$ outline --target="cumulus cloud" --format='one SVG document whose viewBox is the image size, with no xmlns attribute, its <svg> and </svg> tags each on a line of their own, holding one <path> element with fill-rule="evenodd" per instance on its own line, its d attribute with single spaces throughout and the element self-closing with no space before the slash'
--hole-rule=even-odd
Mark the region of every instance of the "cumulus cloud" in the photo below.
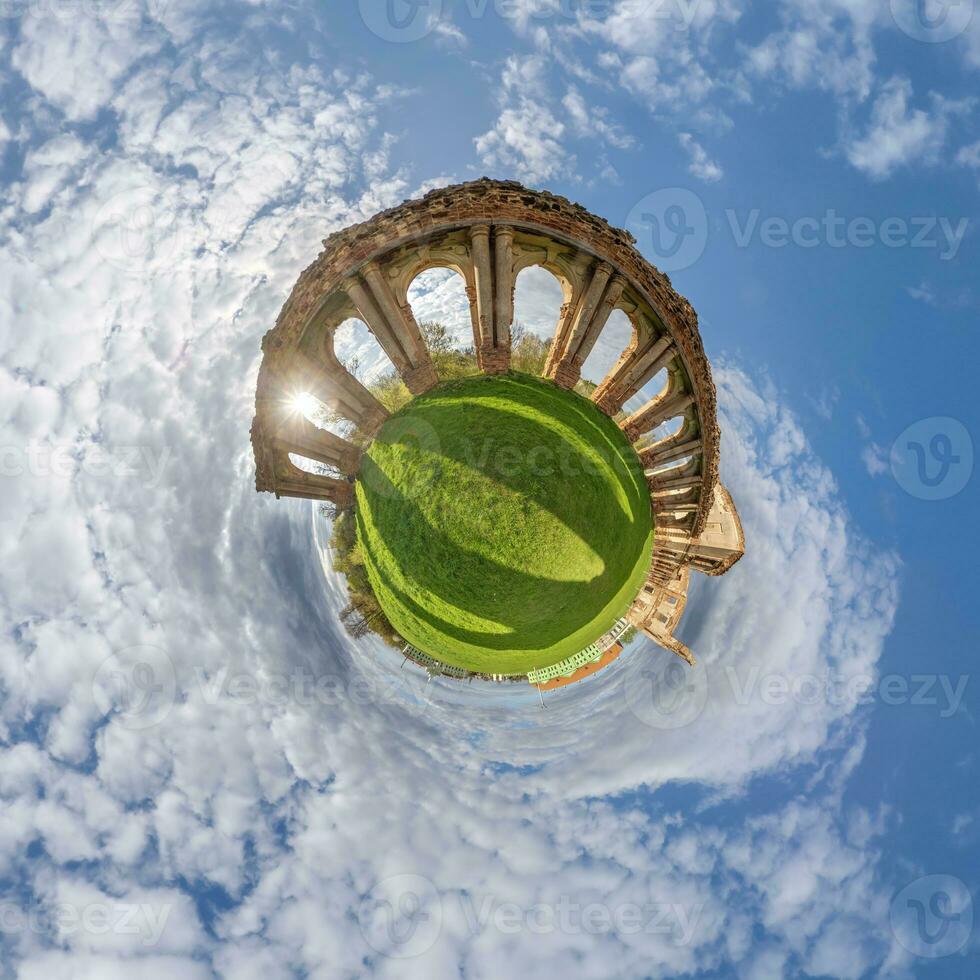
<svg viewBox="0 0 980 980">
<path fill-rule="evenodd" d="M 594 89 L 622 88 L 674 129 L 693 125 L 715 131 L 733 127 L 738 114 L 748 103 L 767 102 L 789 90 L 822 92 L 832 99 L 839 123 L 837 134 L 828 134 L 826 144 L 836 146 L 854 166 L 873 179 L 885 178 L 901 166 L 935 163 L 945 143 L 950 119 L 971 109 L 972 100 L 952 101 L 932 93 L 927 107 L 914 107 L 909 80 L 882 74 L 879 68 L 879 41 L 893 38 L 898 25 L 887 5 L 873 0 L 786 0 L 758 32 L 759 21 L 744 22 L 741 5 L 722 0 L 694 3 L 675 0 L 653 3 L 616 0 L 610 4 L 584 5 L 559 17 L 557 2 L 536 5 L 555 16 L 548 29 L 530 29 L 527 16 L 514 21 L 517 32 L 535 42 L 539 55 L 575 84 L 579 79 Z M 713 180 L 720 169 L 694 141 L 686 147 L 692 155 L 690 171 L 700 179 Z M 524 125 L 540 134 L 548 122 L 540 118 L 523 120 L 513 111 L 508 114 L 512 134 Z M 966 35 L 967 61 L 976 60 L 976 17 Z M 858 123 L 871 99 L 870 119 L 862 132 Z M 958 162 L 972 167 L 969 147 Z"/>
<path fill-rule="evenodd" d="M 133 4 L 110 10 L 107 17 L 80 15 L 74 9 L 54 5 L 48 10 L 26 16 L 23 20 L 19 40 L 11 55 L 11 64 L 46 102 L 61 109 L 69 120 L 89 120 L 110 98 L 116 84 L 135 63 L 159 50 L 167 35 L 155 25 L 143 19 L 140 6 Z"/>
<path fill-rule="evenodd" d="M 501 80 L 501 111 L 492 129 L 474 139 L 476 151 L 487 166 L 499 168 L 532 182 L 539 182 L 570 173 L 575 164 L 575 157 L 565 149 L 562 141 L 566 128 L 558 115 L 546 104 L 548 100 L 543 60 L 535 57 L 521 59 L 515 56 L 508 59 Z"/>
<path fill-rule="evenodd" d="M 893 77 L 883 85 L 872 107 L 869 124 L 863 136 L 852 139 L 846 147 L 847 158 L 852 165 L 875 179 L 887 178 L 898 168 L 917 161 L 934 162 L 945 144 L 950 117 L 968 108 L 968 103 L 948 101 L 938 97 L 933 98 L 931 111 L 911 107 L 912 85 L 907 78 Z"/>
<path fill-rule="evenodd" d="M 956 163 L 962 166 L 966 167 L 975 172 L 980 172 L 980 140 L 976 142 L 963 146 L 957 151 L 955 159 Z"/>
<path fill-rule="evenodd" d="M 98 153 L 42 120 L 18 178 L 0 265 L 5 472 L 0 731 L 0 865 L 13 897 L 4 912 L 41 917 L 7 933 L 5 951 L 23 977 L 376 975 L 387 976 L 616 975 L 860 969 L 894 958 L 876 845 L 888 817 L 844 802 L 843 787 L 861 756 L 866 716 L 855 681 L 873 675 L 896 607 L 896 559 L 863 541 L 783 396 L 733 364 L 718 364 L 726 479 L 742 510 L 750 552 L 724 580 L 697 583 L 682 634 L 702 663 L 690 674 L 649 643 L 639 641 L 608 671 L 539 705 L 527 688 L 428 681 L 375 641 L 353 648 L 335 624 L 344 586 L 325 567 L 326 519 L 309 503 L 256 496 L 247 435 L 261 338 L 324 234 L 398 200 L 406 186 L 375 120 L 385 97 L 362 75 L 268 60 L 260 78 L 241 72 L 235 43 L 190 42 L 186 18 L 165 27 L 183 46 L 137 60 L 94 95 L 73 95 L 21 62 L 36 99 L 78 117 L 106 103 L 119 115 L 116 144 Z M 414 299 L 436 316 L 461 315 L 443 273 L 420 282 Z M 515 138 L 489 147 L 546 176 L 547 163 Z M 757 800 L 749 790 L 759 776 L 803 773 L 807 780 Z M 683 783 L 692 791 L 691 809 L 655 794 Z M 527 305 L 544 324 L 547 291 Z M 812 696 L 812 677 L 835 681 Z M 771 697 L 773 676 L 791 693 Z"/>
<path fill-rule="evenodd" d="M 814 88 L 827 91 L 842 99 L 864 101 L 873 88 L 876 57 L 873 41 L 875 31 L 891 25 L 887 10 L 873 0 L 819 0 L 815 2 L 792 0 L 781 9 L 782 25 L 759 42 L 748 45 L 745 50 L 745 67 L 750 76 L 779 81 L 791 88 Z"/>
<path fill-rule="evenodd" d="M 606 110 L 587 101 L 577 86 L 571 85 L 560 100 L 552 97 L 548 75 L 549 60 L 540 54 L 524 57 L 510 56 L 501 74 L 500 111 L 493 128 L 474 139 L 476 151 L 485 165 L 534 183 L 558 178 L 577 179 L 577 158 L 571 147 L 577 141 L 590 150 L 596 145 L 626 150 L 634 145 L 633 137 L 611 120 Z M 600 153 L 599 168 L 603 165 Z"/>
<path fill-rule="evenodd" d="M 682 148 L 689 154 L 690 160 L 688 168 L 689 172 L 698 178 L 707 182 L 713 182 L 719 180 L 723 175 L 723 170 L 717 163 L 710 158 L 707 152 L 695 138 L 689 133 L 683 132 L 678 135 L 678 140 Z"/>
</svg>

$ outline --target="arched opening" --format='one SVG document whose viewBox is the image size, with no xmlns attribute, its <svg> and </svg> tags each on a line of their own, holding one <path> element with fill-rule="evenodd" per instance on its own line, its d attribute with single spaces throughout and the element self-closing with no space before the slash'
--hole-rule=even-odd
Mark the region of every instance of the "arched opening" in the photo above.
<svg viewBox="0 0 980 980">
<path fill-rule="evenodd" d="M 638 452 L 643 450 L 662 440 L 677 434 L 687 421 L 682 413 L 666 420 L 651 430 L 642 434 L 635 444 Z"/>
<path fill-rule="evenodd" d="M 470 305 L 463 276 L 453 268 L 433 267 L 422 271 L 412 280 L 407 293 L 408 302 L 424 339 L 437 374 L 441 381 L 472 375 L 478 373 L 473 345 L 473 331 Z"/>
<path fill-rule="evenodd" d="M 336 479 L 343 479 L 344 475 L 338 467 L 321 462 L 299 454 L 290 452 L 288 456 L 289 461 L 299 469 L 307 473 L 326 476 Z"/>
<path fill-rule="evenodd" d="M 535 375 L 541 375 L 556 331 L 562 305 L 565 301 L 565 291 L 556 276 L 542 266 L 532 265 L 521 270 L 516 278 L 514 300 L 514 319 L 512 329 L 512 367 L 516 370 Z"/>
<path fill-rule="evenodd" d="M 612 311 L 602 331 L 582 367 L 582 379 L 594 388 L 607 376 L 633 341 L 635 330 L 629 318 L 623 310 L 617 308 Z"/>
<path fill-rule="evenodd" d="M 333 335 L 333 347 L 336 357 L 359 382 L 367 388 L 388 411 L 395 411 L 409 401 L 412 397 L 395 366 L 374 335 L 361 319 L 350 317 L 339 323 Z"/>
<path fill-rule="evenodd" d="M 292 404 L 287 406 L 287 410 L 295 412 L 318 428 L 332 433 L 349 440 L 356 430 L 354 423 L 338 414 L 314 395 L 308 392 L 296 393 L 292 400 Z M 314 469 L 307 472 L 319 472 Z"/>
<path fill-rule="evenodd" d="M 668 374 L 667 369 L 663 368 L 634 394 L 626 402 L 623 407 L 624 412 L 628 415 L 638 411 L 663 392 L 668 382 Z"/>
</svg>

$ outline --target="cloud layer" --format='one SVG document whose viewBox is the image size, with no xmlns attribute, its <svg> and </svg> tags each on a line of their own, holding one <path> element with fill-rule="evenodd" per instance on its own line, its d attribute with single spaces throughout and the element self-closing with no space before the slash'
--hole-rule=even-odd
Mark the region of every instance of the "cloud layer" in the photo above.
<svg viewBox="0 0 980 980">
<path fill-rule="evenodd" d="M 0 862 L 8 890 L 2 942 L 23 976 L 90 977 L 140 976 L 425 976 L 646 976 L 695 971 L 858 975 L 869 965 L 902 963 L 890 937 L 875 842 L 889 816 L 842 804 L 843 785 L 861 755 L 866 714 L 851 678 L 873 675 L 896 607 L 896 560 L 862 540 L 782 395 L 734 364 L 718 363 L 726 480 L 743 514 L 750 554 L 723 580 L 698 583 L 681 637 L 696 648 L 702 666 L 688 674 L 645 641 L 594 680 L 550 697 L 544 710 L 529 690 L 430 683 L 378 644 L 350 645 L 335 623 L 344 588 L 324 570 L 325 523 L 314 506 L 254 494 L 248 432 L 260 340 L 322 236 L 407 194 L 375 114 L 392 96 L 363 75 L 268 58 L 259 74 L 250 66 L 265 50 L 252 33 L 219 43 L 208 21 L 176 3 L 150 19 L 28 24 L 10 61 L 33 93 L 11 133 L 31 125 L 21 176 L 10 192 L 2 260 L 6 559 L 0 567 L 3 610 Z M 535 79 L 513 81 L 514 126 L 494 127 L 479 150 L 546 180 L 552 160 L 515 140 L 533 130 L 520 99 Z M 773 702 L 759 678 L 832 678 L 835 692 Z M 454 315 L 450 280 L 435 278 L 424 291 L 429 310 Z M 544 330 L 548 284 L 531 276 L 527 320 Z M 112 140 L 61 127 L 62 120 L 97 123 L 110 113 Z M 803 778 L 757 798 L 752 787 L 793 774 Z"/>
</svg>

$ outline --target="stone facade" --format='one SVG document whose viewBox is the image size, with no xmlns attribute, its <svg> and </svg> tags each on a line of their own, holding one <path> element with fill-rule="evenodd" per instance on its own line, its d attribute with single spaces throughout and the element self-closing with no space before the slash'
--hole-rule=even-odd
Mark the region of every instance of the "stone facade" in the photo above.
<svg viewBox="0 0 980 980">
<path fill-rule="evenodd" d="M 640 256 L 632 236 L 562 197 L 527 189 L 517 182 L 484 179 L 436 190 L 329 236 L 318 259 L 303 271 L 272 329 L 265 335 L 252 430 L 257 489 L 281 496 L 304 496 L 349 506 L 360 453 L 354 445 L 297 420 L 296 396 L 313 394 L 370 440 L 388 413 L 337 359 L 333 347 L 334 330 L 349 317 L 363 319 L 413 394 L 424 392 L 438 380 L 407 298 L 410 285 L 419 272 L 442 266 L 462 275 L 470 305 L 474 347 L 482 372 L 499 373 L 509 370 L 516 275 L 524 268 L 538 264 L 557 276 L 564 293 L 543 375 L 571 389 L 613 310 L 622 310 L 633 325 L 632 340 L 592 396 L 597 407 L 611 416 L 663 369 L 669 380 L 660 394 L 621 423 L 648 473 L 658 541 L 648 582 L 660 590 L 686 565 L 718 575 L 737 559 L 729 535 L 715 533 L 714 510 L 728 506 L 721 522 L 726 528 L 738 520 L 730 498 L 718 483 L 718 432 L 715 391 L 693 308 L 672 289 L 669 279 Z M 665 633 L 646 614 L 655 615 L 638 599 L 630 619 L 660 643 Z M 654 428 L 672 419 L 680 419 L 676 433 L 652 443 L 643 440 Z M 289 456 L 309 458 L 337 471 L 334 476 L 304 471 Z"/>
<path fill-rule="evenodd" d="M 695 536 L 683 525 L 674 522 L 674 507 L 695 505 L 664 502 L 669 498 L 685 499 L 690 491 L 685 488 L 691 478 L 685 474 L 690 470 L 690 463 L 662 470 L 649 477 L 656 522 L 655 540 L 650 572 L 630 610 L 629 621 L 651 639 L 681 657 L 693 666 L 696 662 L 691 650 L 673 636 L 686 605 L 689 577 L 691 569 L 713 576 L 725 574 L 745 552 L 744 536 L 739 516 L 729 493 L 721 483 L 716 483 L 712 493 L 712 505 L 703 529 Z"/>
</svg>

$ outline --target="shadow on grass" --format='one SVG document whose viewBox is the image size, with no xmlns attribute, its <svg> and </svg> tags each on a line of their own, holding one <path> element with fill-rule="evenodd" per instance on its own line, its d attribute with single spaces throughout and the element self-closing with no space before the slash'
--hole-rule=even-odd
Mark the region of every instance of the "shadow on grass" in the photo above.
<svg viewBox="0 0 980 980">
<path fill-rule="evenodd" d="M 385 545 L 391 560 L 403 578 L 472 616 L 499 625 L 501 632 L 478 629 L 440 616 L 397 585 L 366 547 L 365 556 L 382 586 L 407 612 L 436 634 L 485 649 L 544 649 L 555 645 L 596 618 L 632 575 L 650 528 L 649 498 L 639 465 L 629 463 L 630 447 L 613 422 L 585 400 L 531 378 L 508 376 L 494 379 L 492 398 L 512 406 L 471 401 L 483 379 L 450 383 L 412 402 L 404 425 L 395 414 L 378 435 L 379 444 L 420 448 L 426 465 L 396 486 L 369 455 L 364 458 L 361 475 L 362 502 L 358 514 L 362 542 L 369 541 L 365 521 Z M 588 581 L 555 580 L 510 567 L 459 543 L 434 524 L 418 504 L 436 489 L 443 472 L 442 460 L 450 460 L 518 493 L 559 520 L 601 559 L 605 570 Z M 501 455 L 513 452 L 538 455 L 530 473 L 526 465 L 502 465 Z M 626 495 L 628 515 L 610 499 L 617 483 Z M 530 407 L 554 422 L 550 426 L 525 415 Z M 597 466 L 584 465 L 591 451 L 603 461 Z M 568 492 L 555 492 L 555 480 Z"/>
</svg>

